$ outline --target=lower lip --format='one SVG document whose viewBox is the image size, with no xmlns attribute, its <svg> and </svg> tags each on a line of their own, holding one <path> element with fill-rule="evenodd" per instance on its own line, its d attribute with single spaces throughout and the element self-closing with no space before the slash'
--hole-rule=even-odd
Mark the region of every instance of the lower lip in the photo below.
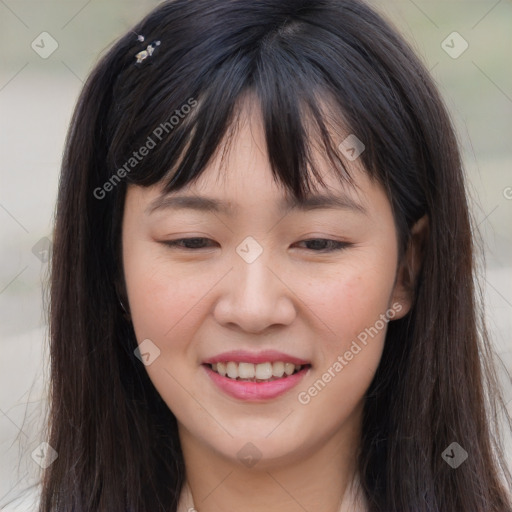
<svg viewBox="0 0 512 512">
<path fill-rule="evenodd" d="M 285 377 L 268 382 L 255 382 L 239 381 L 225 377 L 213 371 L 209 365 L 202 365 L 208 375 L 217 386 L 225 393 L 235 398 L 246 401 L 261 401 L 273 399 L 283 394 L 298 384 L 310 369 L 310 365 L 287 377 Z"/>
</svg>

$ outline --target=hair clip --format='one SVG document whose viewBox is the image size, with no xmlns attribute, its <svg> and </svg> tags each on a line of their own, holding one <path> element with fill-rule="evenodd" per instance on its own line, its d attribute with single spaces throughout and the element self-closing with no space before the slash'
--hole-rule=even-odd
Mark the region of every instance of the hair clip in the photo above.
<svg viewBox="0 0 512 512">
<path fill-rule="evenodd" d="M 136 59 L 136 63 L 138 64 L 144 61 L 144 60 L 152 55 L 156 47 L 160 45 L 160 41 L 154 41 L 154 42 L 148 45 L 145 50 L 140 51 L 140 52 L 135 55 Z M 144 40 L 144 36 L 138 36 L 138 40 L 142 42 Z"/>
</svg>

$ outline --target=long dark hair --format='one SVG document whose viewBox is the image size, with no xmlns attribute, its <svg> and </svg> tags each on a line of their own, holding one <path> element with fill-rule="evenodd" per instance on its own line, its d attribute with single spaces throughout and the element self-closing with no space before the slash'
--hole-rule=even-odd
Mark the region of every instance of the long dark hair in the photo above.
<svg viewBox="0 0 512 512">
<path fill-rule="evenodd" d="M 147 186 L 164 182 L 167 191 L 175 191 L 197 179 L 229 131 L 241 99 L 248 93 L 255 93 L 261 104 L 269 158 L 275 178 L 300 199 L 310 190 L 312 139 L 305 125 L 309 120 L 339 176 L 350 179 L 349 171 L 325 120 L 335 120 L 345 134 L 354 134 L 367 146 L 361 157 L 368 174 L 383 185 L 391 202 L 403 254 L 409 242 L 411 226 L 427 214 L 429 227 L 412 310 L 405 318 L 390 323 L 382 359 L 366 397 L 359 465 L 361 482 L 372 511 L 456 512 L 503 512 L 512 510 L 506 488 L 512 480 L 502 454 L 497 416 L 502 407 L 490 345 L 478 312 L 481 299 L 474 287 L 475 262 L 470 218 L 458 145 L 447 111 L 426 68 L 388 22 L 360 0 L 176 0 L 162 3 L 115 44 L 94 68 L 82 91 L 69 130 L 61 174 L 53 246 L 50 315 L 51 363 L 51 400 L 48 443 L 60 454 L 44 473 L 40 511 L 175 511 L 185 472 L 175 418 L 156 390 L 134 351 L 137 346 L 133 328 L 119 304 L 126 304 L 120 247 L 120 228 L 127 183 Z M 469 453 L 466 461 L 454 470 L 441 455 L 455 441 Z M 132 156 L 142 146 L 151 148 L 142 159 Z"/>
</svg>

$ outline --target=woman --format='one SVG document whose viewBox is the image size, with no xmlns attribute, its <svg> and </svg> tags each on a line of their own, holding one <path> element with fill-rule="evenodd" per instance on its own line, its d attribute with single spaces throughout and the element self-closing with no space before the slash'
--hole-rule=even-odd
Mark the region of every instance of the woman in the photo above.
<svg viewBox="0 0 512 512">
<path fill-rule="evenodd" d="M 212 511 L 237 509 L 256 511 L 510 511 L 510 476 L 499 450 L 493 413 L 500 404 L 487 338 L 478 321 L 471 230 L 459 152 L 450 119 L 427 71 L 396 31 L 367 5 L 355 0 L 292 0 L 232 1 L 177 0 L 164 2 L 114 45 L 92 72 L 82 92 L 70 127 L 59 192 L 52 264 L 51 318 L 52 394 L 49 443 L 59 455 L 45 472 L 40 511 Z"/>
</svg>

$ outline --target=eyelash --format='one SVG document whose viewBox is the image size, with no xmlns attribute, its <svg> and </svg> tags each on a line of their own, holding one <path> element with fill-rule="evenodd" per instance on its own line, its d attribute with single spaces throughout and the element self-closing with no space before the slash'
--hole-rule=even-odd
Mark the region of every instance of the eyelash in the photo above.
<svg viewBox="0 0 512 512">
<path fill-rule="evenodd" d="M 350 243 L 337 241 L 328 239 L 317 238 L 315 239 L 309 239 L 301 241 L 302 243 L 313 242 L 321 241 L 330 243 L 333 248 L 329 249 L 316 250 L 310 249 L 314 252 L 321 253 L 328 253 L 333 252 L 340 251 L 346 248 L 351 245 Z M 162 242 L 167 246 L 171 248 L 175 248 L 182 249 L 186 251 L 195 251 L 207 248 L 205 247 L 184 247 L 179 245 L 180 242 L 185 242 L 201 240 L 210 240 L 202 237 L 194 237 L 192 238 L 186 238 Z"/>
</svg>

